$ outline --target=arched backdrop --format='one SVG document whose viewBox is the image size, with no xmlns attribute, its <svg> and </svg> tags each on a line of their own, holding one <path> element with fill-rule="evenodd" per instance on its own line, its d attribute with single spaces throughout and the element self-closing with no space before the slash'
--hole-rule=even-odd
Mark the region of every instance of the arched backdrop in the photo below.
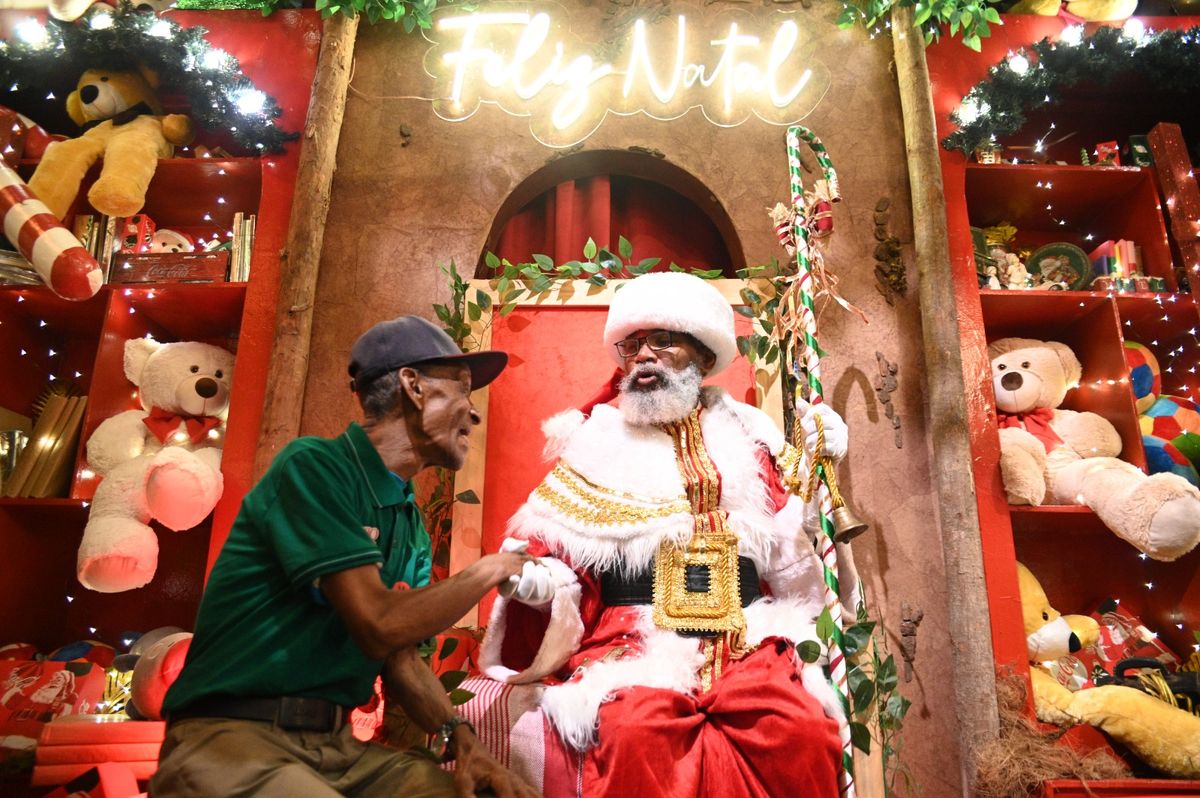
<svg viewBox="0 0 1200 798">
<path fill-rule="evenodd" d="M 951 641 L 925 415 L 922 334 L 915 290 L 890 306 L 875 288 L 876 205 L 886 197 L 891 208 L 880 224 L 906 244 L 905 261 L 911 262 L 911 214 L 902 121 L 890 39 L 837 28 L 838 4 L 816 3 L 808 10 L 796 4 L 740 5 L 741 13 L 795 18 L 808 45 L 805 56 L 826 65 L 831 83 L 823 100 L 802 122 L 822 136 L 841 178 L 844 200 L 835 211 L 836 230 L 827 254 L 847 297 L 870 315 L 870 325 L 835 309 L 822 314 L 823 376 L 828 398 L 851 425 L 851 451 L 839 471 L 843 487 L 873 528 L 853 543 L 874 613 L 880 616 L 891 650 L 899 656 L 900 603 L 923 608 L 915 680 L 900 687 L 914 705 L 905 722 L 903 756 L 925 796 L 962 794 L 950 651 L 971 641 Z M 417 97 L 430 96 L 424 64 L 428 43 L 389 25 L 360 28 L 322 256 L 302 429 L 306 434 L 335 435 L 359 412 L 347 387 L 346 363 L 353 340 L 374 322 L 408 312 L 432 318 L 432 303 L 448 301 L 449 286 L 438 266 L 455 262 L 463 274 L 472 275 L 505 204 L 520 185 L 565 156 L 537 142 L 526 120 L 488 105 L 463 122 L 448 123 Z M 735 268 L 784 258 L 765 209 L 789 198 L 783 129 L 752 118 L 737 127 L 718 127 L 694 111 L 668 122 L 639 115 L 610 117 L 575 150 L 581 154 L 620 152 L 646 154 L 695 178 L 728 216 L 742 252 L 729 252 Z M 601 42 L 637 7 L 603 0 L 563 0 L 575 29 Z M 487 445 L 507 445 L 537 459 L 543 444 L 539 434 L 496 432 Z M 729 3 L 663 6 L 663 13 L 685 11 L 694 19 L 730 11 Z M 898 388 L 889 394 L 875 394 L 880 357 L 897 367 Z M 548 393 L 562 393 L 563 407 L 578 400 L 560 388 L 554 368 L 531 361 L 519 368 L 541 369 Z M 517 207 L 561 181 L 552 178 Z M 691 230 L 691 218 L 679 218 L 680 230 Z M 637 257 L 661 255 L 637 247 Z M 575 336 L 561 335 L 571 352 Z"/>
</svg>

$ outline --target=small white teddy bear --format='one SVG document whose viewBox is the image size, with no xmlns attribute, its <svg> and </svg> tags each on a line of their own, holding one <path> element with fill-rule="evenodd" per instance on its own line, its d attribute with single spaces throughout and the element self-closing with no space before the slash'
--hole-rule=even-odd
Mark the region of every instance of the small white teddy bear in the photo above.
<svg viewBox="0 0 1200 798">
<path fill-rule="evenodd" d="M 196 526 L 212 511 L 223 490 L 220 463 L 235 355 L 223 349 L 199 342 L 160 343 L 147 339 L 131 339 L 125 345 L 124 370 L 128 380 L 137 385 L 144 410 L 129 410 L 102 421 L 87 443 L 87 464 L 103 478 L 95 493 L 77 557 L 77 576 L 84 586 L 100 592 L 117 592 L 142 587 L 154 577 L 159 544 L 149 522 L 153 519 L 175 532 Z"/>
</svg>

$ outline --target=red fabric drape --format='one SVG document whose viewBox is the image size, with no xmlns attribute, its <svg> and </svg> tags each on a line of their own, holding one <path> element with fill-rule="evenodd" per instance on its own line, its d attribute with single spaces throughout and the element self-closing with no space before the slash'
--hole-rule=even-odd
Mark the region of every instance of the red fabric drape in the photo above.
<svg viewBox="0 0 1200 798">
<path fill-rule="evenodd" d="M 728 250 L 717 228 L 695 203 L 661 184 L 632 177 L 601 175 L 564 182 L 530 202 L 507 221 L 497 240 L 495 254 L 514 263 L 530 262 L 534 253 L 548 255 L 557 263 L 581 259 L 585 244 L 590 236 L 598 245 L 616 253 L 619 235 L 630 241 L 636 259 L 655 257 L 663 258 L 656 270 L 666 270 L 671 261 L 689 268 L 724 269 L 728 277 L 733 275 Z"/>
</svg>

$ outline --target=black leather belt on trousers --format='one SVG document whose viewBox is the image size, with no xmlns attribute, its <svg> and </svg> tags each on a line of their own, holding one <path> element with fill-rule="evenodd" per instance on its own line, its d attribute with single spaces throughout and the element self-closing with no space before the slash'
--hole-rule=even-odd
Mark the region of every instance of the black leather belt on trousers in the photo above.
<svg viewBox="0 0 1200 798">
<path fill-rule="evenodd" d="M 605 572 L 600 575 L 601 599 L 606 606 L 623 606 L 648 605 L 653 603 L 654 568 L 653 563 L 649 570 L 637 576 L 627 577 L 614 572 Z M 756 565 L 748 557 L 738 556 L 741 604 L 743 608 L 762 596 Z M 708 592 L 711 576 L 706 566 L 689 566 L 686 575 L 687 589 L 691 592 Z M 685 636 L 704 637 L 713 635 L 708 632 L 685 630 L 678 633 Z"/>
<path fill-rule="evenodd" d="M 172 722 L 195 718 L 220 718 L 271 722 L 283 730 L 329 732 L 337 731 L 348 720 L 351 709 L 321 698 L 287 696 L 272 698 L 252 698 L 218 697 L 205 698 L 171 714 L 168 720 Z"/>
</svg>

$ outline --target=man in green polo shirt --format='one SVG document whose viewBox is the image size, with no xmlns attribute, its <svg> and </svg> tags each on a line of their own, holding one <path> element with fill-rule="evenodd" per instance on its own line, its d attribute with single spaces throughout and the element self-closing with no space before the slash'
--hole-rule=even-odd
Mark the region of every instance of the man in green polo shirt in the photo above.
<svg viewBox="0 0 1200 798">
<path fill-rule="evenodd" d="M 534 796 L 533 790 L 501 767 L 479 744 L 469 724 L 456 716 L 443 687 L 417 654 L 416 645 L 451 626 L 491 589 L 519 572 L 530 558 L 522 553 L 490 554 L 451 578 L 430 586 L 430 545 L 408 481 L 424 467 L 462 468 L 470 431 L 480 420 L 468 394 L 499 376 L 508 359 L 502 352 L 462 354 L 445 333 L 422 318 L 402 317 L 370 328 L 352 348 L 350 375 L 366 419 L 333 439 L 305 437 L 288 444 L 245 500 L 207 583 L 185 666 L 163 703 L 169 725 L 150 793 L 157 798 L 216 796 L 468 796 L 489 787 L 501 798 Z M 458 761 L 453 778 L 425 757 L 355 741 L 347 720 L 350 709 L 367 701 L 381 672 L 389 692 L 415 722 L 439 736 L 446 753 Z"/>
</svg>

